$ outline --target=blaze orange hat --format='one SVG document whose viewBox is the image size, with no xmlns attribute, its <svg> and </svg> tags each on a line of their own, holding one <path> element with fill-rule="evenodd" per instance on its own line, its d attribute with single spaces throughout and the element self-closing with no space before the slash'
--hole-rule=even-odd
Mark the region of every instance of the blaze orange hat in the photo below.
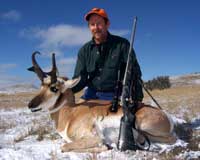
<svg viewBox="0 0 200 160">
<path fill-rule="evenodd" d="M 104 9 L 98 8 L 94 8 L 88 12 L 84 17 L 86 21 L 88 21 L 90 16 L 93 14 L 96 14 L 108 20 L 109 20 L 107 14 Z"/>
</svg>

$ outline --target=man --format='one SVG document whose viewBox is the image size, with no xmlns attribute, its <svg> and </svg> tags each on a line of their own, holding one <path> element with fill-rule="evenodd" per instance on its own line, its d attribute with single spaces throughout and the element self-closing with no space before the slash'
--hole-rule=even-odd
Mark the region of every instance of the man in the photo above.
<svg viewBox="0 0 200 160">
<path fill-rule="evenodd" d="M 92 36 L 92 40 L 83 45 L 83 47 L 79 50 L 78 57 L 75 69 L 74 76 L 75 77 L 81 76 L 81 79 L 77 86 L 71 89 L 75 93 L 81 90 L 87 86 L 82 97 L 84 99 L 93 99 L 112 100 L 114 96 L 116 85 L 118 80 L 123 81 L 124 74 L 126 66 L 129 49 L 130 43 L 125 39 L 121 37 L 113 35 L 109 33 L 108 29 L 110 25 L 110 21 L 104 9 L 94 8 L 85 15 L 85 19 L 88 23 L 89 30 L 91 31 Z M 128 71 L 130 76 L 129 77 L 129 85 L 131 88 L 132 96 L 135 101 L 142 101 L 143 97 L 142 87 L 138 80 L 141 76 L 141 71 L 135 55 L 134 50 L 130 57 L 132 63 Z M 133 78 L 134 80 L 132 84 Z"/>
</svg>

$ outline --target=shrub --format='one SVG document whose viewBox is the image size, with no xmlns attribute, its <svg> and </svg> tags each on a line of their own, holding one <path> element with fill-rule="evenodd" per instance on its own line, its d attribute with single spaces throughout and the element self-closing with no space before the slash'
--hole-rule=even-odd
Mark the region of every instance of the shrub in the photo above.
<svg viewBox="0 0 200 160">
<path fill-rule="evenodd" d="M 171 86 L 171 82 L 170 84 L 169 76 L 158 76 L 158 77 L 153 79 L 146 82 L 145 83 L 146 88 L 150 90 L 156 89 L 160 89 L 160 90 L 168 88 L 172 87 Z"/>
</svg>

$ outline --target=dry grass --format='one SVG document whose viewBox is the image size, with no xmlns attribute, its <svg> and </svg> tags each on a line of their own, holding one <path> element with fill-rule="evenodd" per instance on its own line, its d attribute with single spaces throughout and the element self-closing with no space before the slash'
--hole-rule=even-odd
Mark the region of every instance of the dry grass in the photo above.
<svg viewBox="0 0 200 160">
<path fill-rule="evenodd" d="M 151 93 L 152 95 L 157 101 L 161 106 L 163 109 L 172 114 L 179 114 L 180 110 L 182 112 L 180 113 L 185 115 L 180 115 L 180 117 L 184 117 L 184 119 L 189 121 L 192 118 L 198 116 L 200 113 L 200 85 L 195 85 L 193 86 L 188 86 L 176 87 L 163 90 L 153 90 Z M 151 104 L 152 102 L 152 100 L 148 94 L 144 91 L 144 103 Z M 78 99 L 82 94 L 82 92 L 80 92 L 75 95 L 76 99 Z"/>
<path fill-rule="evenodd" d="M 186 120 L 198 115 L 200 112 L 200 85 L 197 85 L 193 86 L 188 86 L 176 87 L 168 89 L 162 90 L 153 90 L 151 93 L 155 99 L 156 99 L 163 109 L 170 113 L 175 114 L 179 113 L 181 109 L 181 111 Z M 10 109 L 14 107 L 17 108 L 27 107 L 28 103 L 28 102 L 38 93 L 35 92 L 31 93 L 21 93 L 6 95 L 8 94 L 0 94 L 0 109 L 3 108 Z M 152 102 L 151 98 L 147 95 L 145 91 L 144 90 L 145 95 L 144 98 L 144 102 L 148 104 L 151 104 Z M 80 92 L 75 95 L 76 99 L 78 99 L 82 94 L 82 92 Z M 187 111 L 189 110 L 190 112 Z"/>
<path fill-rule="evenodd" d="M 178 87 L 162 90 L 155 90 L 151 92 L 151 93 L 155 99 L 156 99 L 163 109 L 169 112 L 169 113 L 173 113 L 178 114 L 180 111 L 181 110 L 184 115 L 185 119 L 190 119 L 195 116 L 199 115 L 200 111 L 200 86 L 196 85 L 197 86 L 192 86 Z M 145 95 L 144 102 L 149 103 L 152 101 L 150 97 L 146 94 Z"/>
<path fill-rule="evenodd" d="M 0 109 L 5 108 L 5 109 L 9 109 L 14 108 L 12 107 L 19 108 L 26 107 L 28 103 L 31 99 L 36 93 L 17 93 L 15 94 L 0 94 Z"/>
</svg>

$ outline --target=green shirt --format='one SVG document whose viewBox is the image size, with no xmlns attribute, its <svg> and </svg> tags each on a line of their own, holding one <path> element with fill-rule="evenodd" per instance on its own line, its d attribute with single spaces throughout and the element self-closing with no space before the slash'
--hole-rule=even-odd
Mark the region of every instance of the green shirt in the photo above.
<svg viewBox="0 0 200 160">
<path fill-rule="evenodd" d="M 108 33 L 107 41 L 99 45 L 97 45 L 93 39 L 85 44 L 79 51 L 76 65 L 74 75 L 73 77 L 81 76 L 81 80 L 78 85 L 71 89 L 75 93 L 81 90 L 86 86 L 102 92 L 113 92 L 115 88 L 117 80 L 118 70 L 120 70 L 120 79 L 123 80 L 124 73 L 127 61 L 130 43 L 124 38 L 118 36 L 112 35 Z M 130 57 L 132 62 L 129 69 L 129 74 L 133 73 L 139 77 L 141 77 L 141 71 L 135 55 L 134 49 Z M 137 100 L 143 100 L 142 86 L 138 83 L 136 83 L 136 94 Z"/>
</svg>

